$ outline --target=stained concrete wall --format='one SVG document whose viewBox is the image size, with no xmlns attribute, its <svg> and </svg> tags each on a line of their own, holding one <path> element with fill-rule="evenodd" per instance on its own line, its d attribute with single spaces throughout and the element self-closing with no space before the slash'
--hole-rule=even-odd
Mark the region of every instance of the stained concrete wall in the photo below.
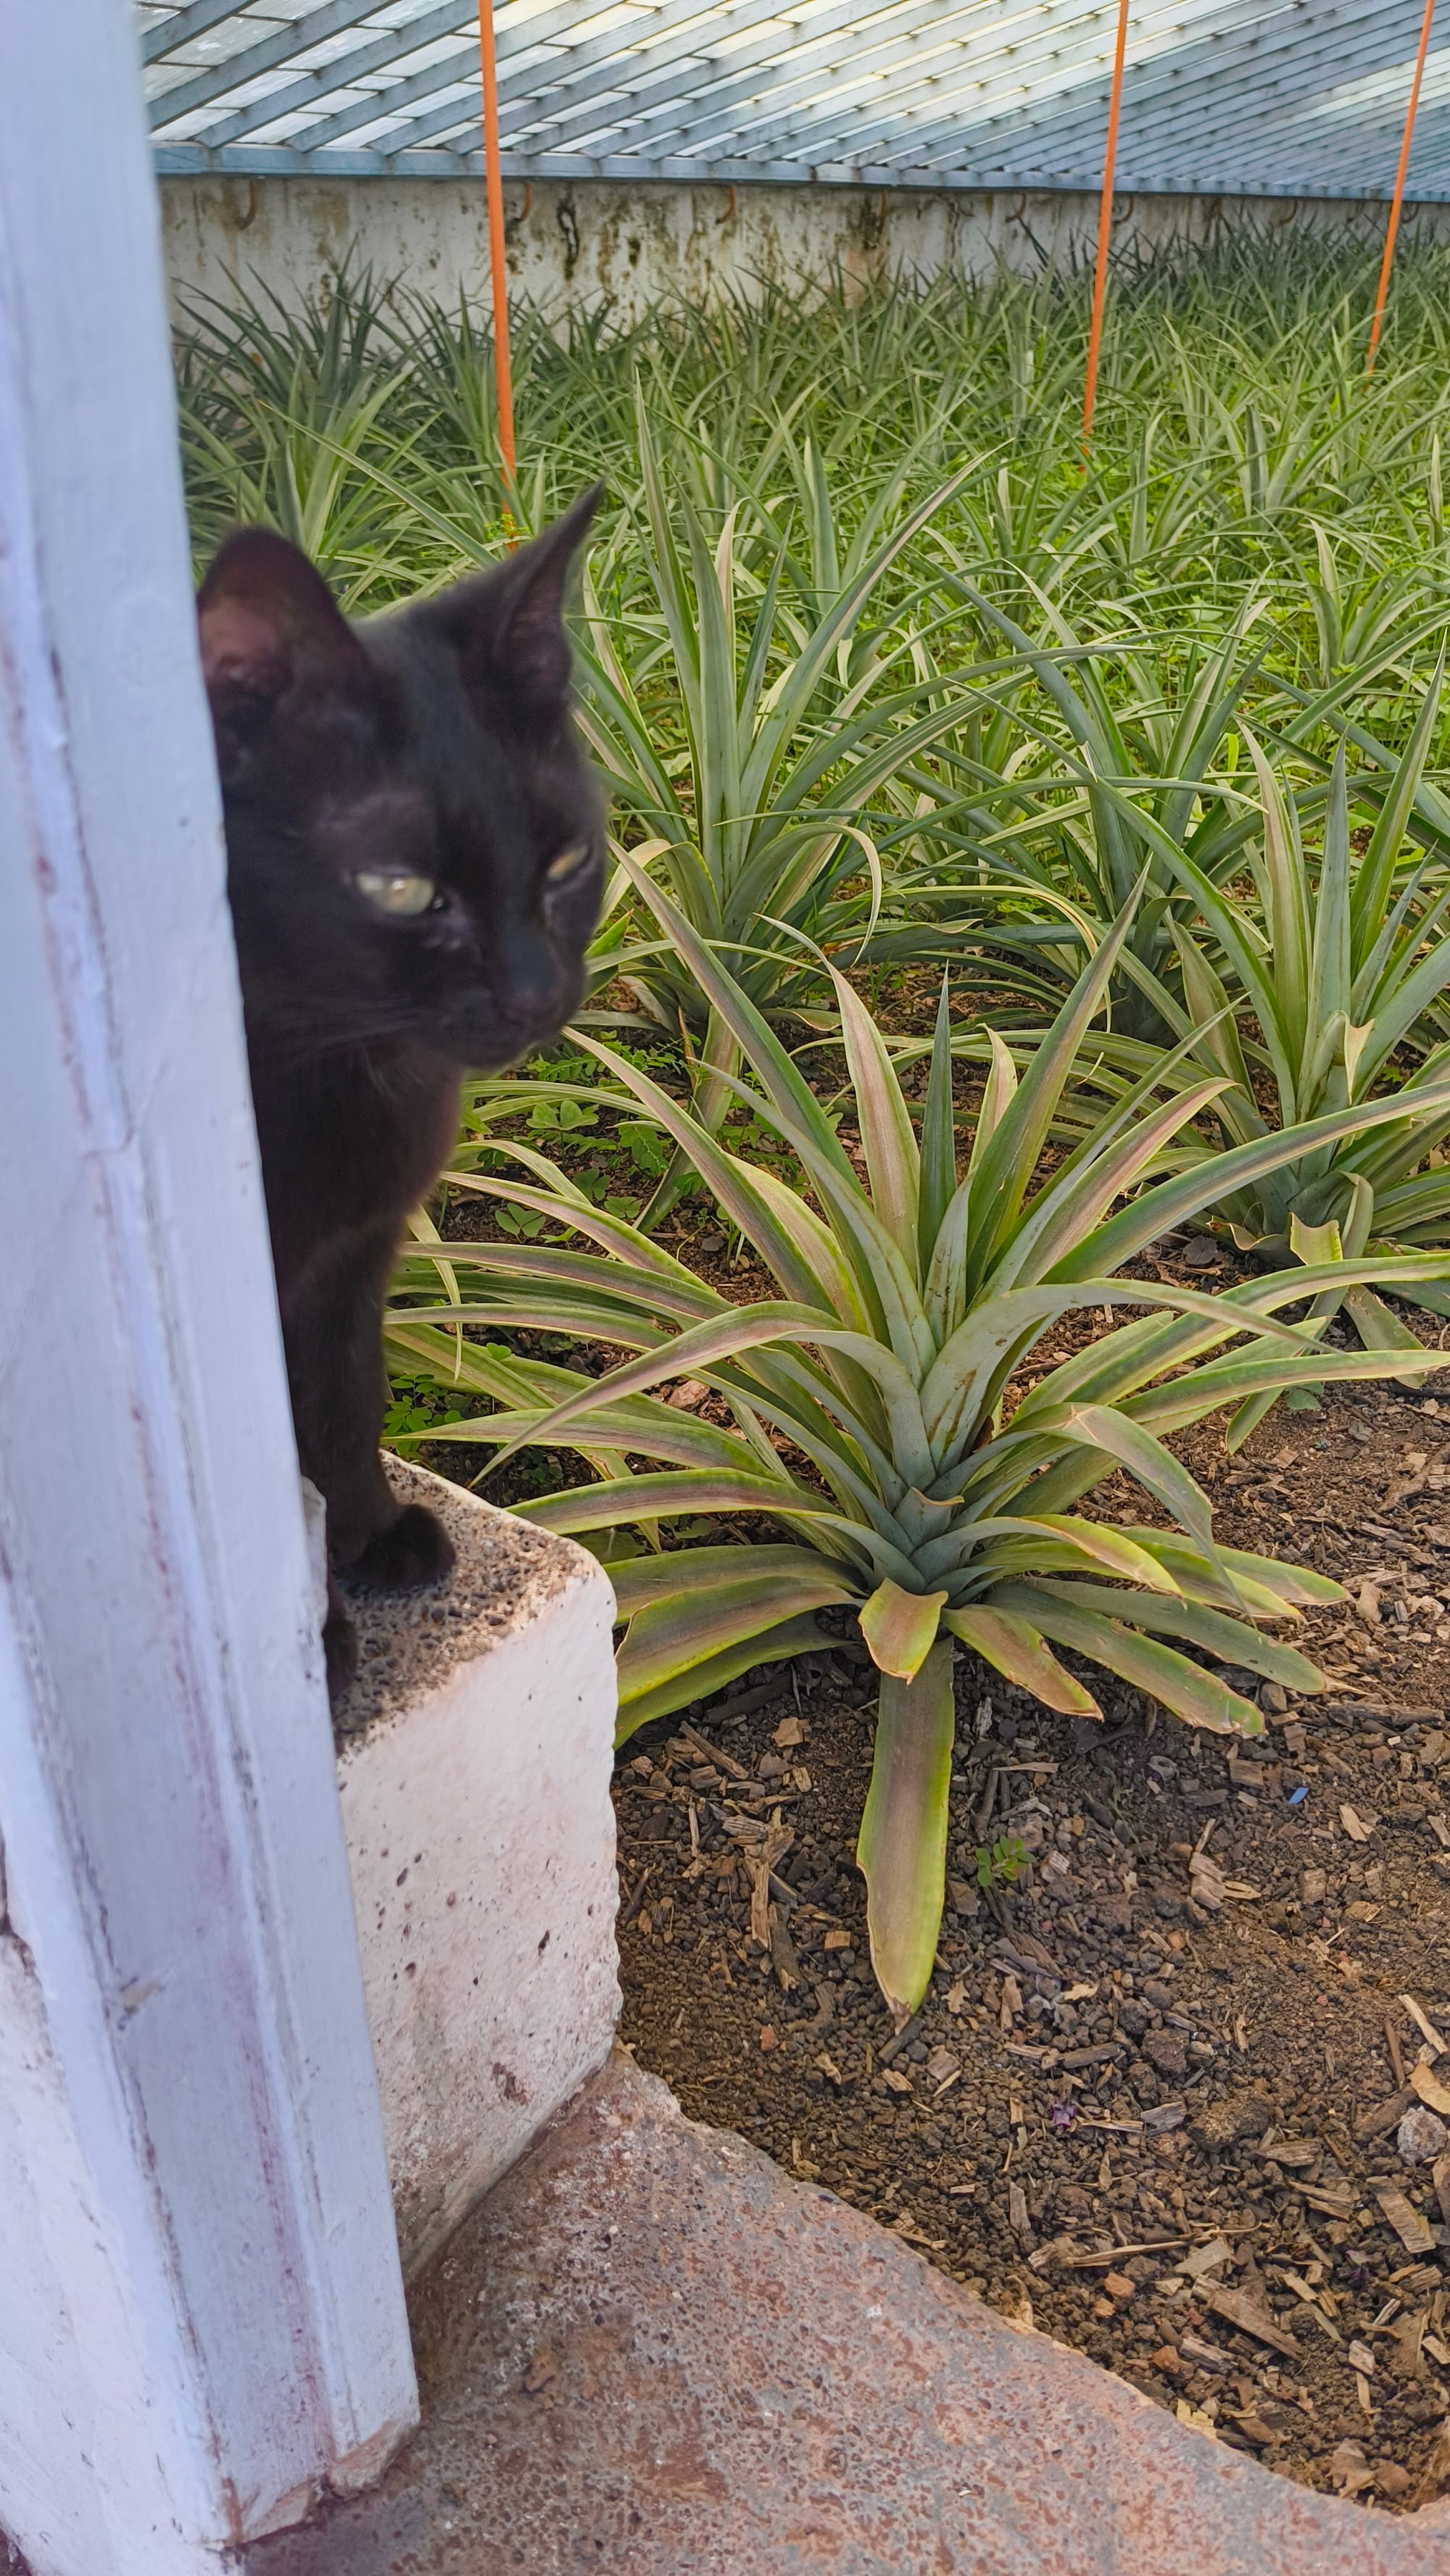
<svg viewBox="0 0 1450 2576">
<path fill-rule="evenodd" d="M 514 293 L 547 307 L 609 300 L 625 322 L 664 299 L 698 304 L 772 282 L 826 281 L 836 271 L 864 288 L 899 273 L 927 277 L 955 268 L 981 275 L 1002 262 L 1021 270 L 1091 260 L 1096 240 L 1097 198 L 1079 193 L 878 191 L 810 186 L 726 186 L 549 180 L 506 186 L 508 257 Z M 267 286 L 287 300 L 325 284 L 355 243 L 377 274 L 449 300 L 486 294 L 489 262 L 482 180 L 177 177 L 162 181 L 166 262 L 174 290 L 225 296 L 238 284 Z M 1343 200 L 1139 196 L 1119 199 L 1116 240 L 1148 249 L 1257 223 L 1355 229 L 1369 242 L 1383 238 L 1384 206 Z M 1450 205 L 1408 209 L 1405 233 L 1450 237 Z"/>
</svg>

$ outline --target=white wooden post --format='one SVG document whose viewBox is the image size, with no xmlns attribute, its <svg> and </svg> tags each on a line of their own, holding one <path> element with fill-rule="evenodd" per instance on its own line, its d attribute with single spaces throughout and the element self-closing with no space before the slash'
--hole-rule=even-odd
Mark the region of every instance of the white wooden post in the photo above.
<svg viewBox="0 0 1450 2576">
<path fill-rule="evenodd" d="M 0 2519 L 41 2576 L 193 2576 L 230 2543 L 298 2515 L 321 2482 L 354 2485 L 382 2464 L 417 2409 L 265 1236 L 179 485 L 153 182 L 147 158 L 131 12 L 120 0 L 0 0 L 0 1844 Z"/>
</svg>

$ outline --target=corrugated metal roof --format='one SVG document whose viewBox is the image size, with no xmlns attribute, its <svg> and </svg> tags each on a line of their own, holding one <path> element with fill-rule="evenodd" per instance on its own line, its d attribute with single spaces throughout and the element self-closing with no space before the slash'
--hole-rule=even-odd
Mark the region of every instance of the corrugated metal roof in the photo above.
<svg viewBox="0 0 1450 2576">
<path fill-rule="evenodd" d="M 600 8 L 548 0 L 502 0 L 496 11 L 503 165 L 507 176 L 825 182 L 883 186 L 1092 190 L 1100 184 L 1116 6 L 1109 0 L 621 0 Z M 138 0 L 157 157 L 162 171 L 460 176 L 482 169 L 475 0 Z M 1362 198 L 1390 193 L 1421 20 L 1422 0 L 1140 0 L 1131 17 L 1118 166 L 1120 191 Z M 1411 199 L 1450 199 L 1450 11 L 1444 40 L 1429 53 L 1410 174 Z"/>
</svg>

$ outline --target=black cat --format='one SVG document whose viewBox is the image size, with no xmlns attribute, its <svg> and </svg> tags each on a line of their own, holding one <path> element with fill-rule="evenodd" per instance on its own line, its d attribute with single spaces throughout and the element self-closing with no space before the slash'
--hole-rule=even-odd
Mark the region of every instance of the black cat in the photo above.
<svg viewBox="0 0 1450 2576">
<path fill-rule="evenodd" d="M 570 717 L 570 653 L 561 613 L 567 576 L 600 496 L 596 487 L 549 530 L 499 565 L 438 596 L 363 623 L 345 620 L 321 576 L 292 544 L 267 529 L 240 530 L 221 547 L 199 591 L 201 653 L 215 731 L 254 1103 L 300 1465 L 326 1498 L 331 1567 L 380 1590 L 412 1589 L 446 1572 L 453 1550 L 433 1513 L 395 1502 L 378 1455 L 386 1386 L 380 1345 L 383 1296 L 407 1216 L 437 1178 L 455 1139 L 461 1069 L 495 1072 L 556 1035 L 578 1003 L 602 886 L 603 806 Z M 356 1668 L 355 1635 L 332 1586 L 324 1644 L 334 1693 Z"/>
</svg>

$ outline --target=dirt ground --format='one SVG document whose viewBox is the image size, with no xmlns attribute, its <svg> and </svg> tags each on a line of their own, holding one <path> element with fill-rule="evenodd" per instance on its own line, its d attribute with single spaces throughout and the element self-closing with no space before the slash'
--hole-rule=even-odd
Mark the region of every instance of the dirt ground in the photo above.
<svg viewBox="0 0 1450 2576">
<path fill-rule="evenodd" d="M 874 1682 L 843 1619 L 839 1645 L 646 1730 L 623 1750 L 618 1774 L 625 2038 L 696 2119 L 737 2129 L 793 2170 L 872 2212 L 950 2273 L 1287 2475 L 1380 2504 L 1413 2505 L 1450 2484 L 1449 2137 L 1431 2102 L 1450 2104 L 1450 1820 L 1450 1406 L 1381 1386 L 1331 1397 L 1317 1414 L 1274 1414 L 1233 1461 L 1213 1423 L 1178 1443 L 1214 1497 L 1220 1539 L 1314 1565 L 1353 1586 L 1353 1604 L 1308 1617 L 1297 1637 L 1330 1675 L 1332 1696 L 1293 1704 L 1268 1686 L 1262 1744 L 1227 1747 L 1109 1684 L 1105 1724 L 1059 1719 L 962 1654 L 947 1909 L 933 1984 L 918 2019 L 898 2038 L 872 1979 L 853 1848 L 870 1761 Z M 1023 1863 L 1014 1885 L 979 1886 L 977 1854 L 1005 1841 Z M 1102 1497 L 1132 1517 L 1129 1492 Z"/>
</svg>

